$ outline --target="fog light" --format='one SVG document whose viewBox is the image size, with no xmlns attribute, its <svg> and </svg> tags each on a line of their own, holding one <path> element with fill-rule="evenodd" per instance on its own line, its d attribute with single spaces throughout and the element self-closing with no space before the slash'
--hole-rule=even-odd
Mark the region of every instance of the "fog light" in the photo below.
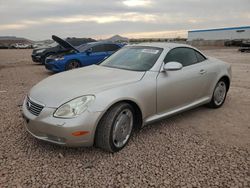
<svg viewBox="0 0 250 188">
<path fill-rule="evenodd" d="M 65 141 L 65 139 L 63 138 L 52 135 L 46 135 L 48 139 L 54 141 L 62 143 L 66 142 Z"/>
</svg>

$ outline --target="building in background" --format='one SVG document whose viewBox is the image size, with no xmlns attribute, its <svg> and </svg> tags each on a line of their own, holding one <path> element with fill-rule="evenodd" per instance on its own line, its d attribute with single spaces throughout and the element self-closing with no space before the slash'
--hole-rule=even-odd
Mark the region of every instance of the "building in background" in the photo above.
<svg viewBox="0 0 250 188">
<path fill-rule="evenodd" d="M 219 41 L 225 40 L 223 41 L 230 40 L 249 40 L 250 38 L 250 26 L 244 26 L 242 27 L 238 27 L 222 28 L 214 29 L 198 30 L 194 30 L 188 31 L 188 41 L 196 41 L 203 40 L 212 41 L 221 40 Z"/>
</svg>

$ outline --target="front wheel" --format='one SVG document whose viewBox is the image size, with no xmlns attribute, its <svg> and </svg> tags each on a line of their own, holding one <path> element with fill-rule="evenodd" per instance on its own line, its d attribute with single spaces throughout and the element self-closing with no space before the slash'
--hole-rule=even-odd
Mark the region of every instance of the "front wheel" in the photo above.
<svg viewBox="0 0 250 188">
<path fill-rule="evenodd" d="M 66 70 L 70 70 L 75 69 L 80 67 L 80 65 L 79 61 L 75 60 L 72 60 L 68 62 L 66 66 Z"/>
<path fill-rule="evenodd" d="M 220 80 L 216 85 L 213 93 L 213 96 L 209 104 L 208 105 L 209 107 L 214 108 L 218 108 L 222 106 L 226 98 L 227 92 L 227 86 L 225 81 L 224 80 Z"/>
<path fill-rule="evenodd" d="M 98 147 L 110 152 L 116 152 L 120 150 L 124 147 L 125 147 L 129 140 L 131 136 L 133 128 L 134 122 L 134 111 L 130 104 L 124 103 L 119 103 L 107 111 L 99 123 L 96 131 L 95 140 L 95 145 Z"/>
</svg>

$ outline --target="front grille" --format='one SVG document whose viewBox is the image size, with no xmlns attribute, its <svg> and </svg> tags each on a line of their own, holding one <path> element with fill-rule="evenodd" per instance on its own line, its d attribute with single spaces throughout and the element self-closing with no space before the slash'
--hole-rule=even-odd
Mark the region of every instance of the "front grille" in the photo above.
<svg viewBox="0 0 250 188">
<path fill-rule="evenodd" d="M 32 101 L 27 97 L 27 99 L 26 106 L 29 112 L 36 116 L 38 116 L 44 107 L 45 106 L 43 106 Z"/>
</svg>

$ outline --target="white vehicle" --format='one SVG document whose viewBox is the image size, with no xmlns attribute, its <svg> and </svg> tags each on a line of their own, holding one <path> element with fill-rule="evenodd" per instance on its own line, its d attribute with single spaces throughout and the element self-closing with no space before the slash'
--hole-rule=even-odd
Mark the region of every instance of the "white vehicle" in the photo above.
<svg viewBox="0 0 250 188">
<path fill-rule="evenodd" d="M 25 49 L 30 48 L 31 45 L 29 44 L 17 43 L 11 46 L 17 49 Z"/>
</svg>

